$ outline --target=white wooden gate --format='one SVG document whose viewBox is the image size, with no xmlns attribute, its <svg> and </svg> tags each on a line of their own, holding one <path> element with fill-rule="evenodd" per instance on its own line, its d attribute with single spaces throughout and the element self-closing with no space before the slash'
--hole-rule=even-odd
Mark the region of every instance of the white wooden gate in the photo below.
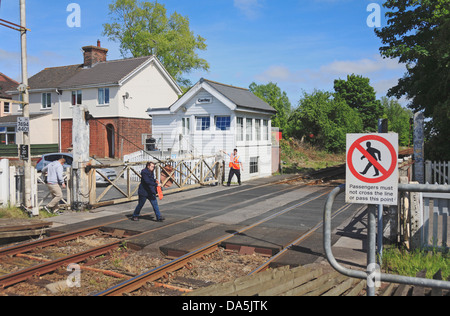
<svg viewBox="0 0 450 316">
<path fill-rule="evenodd" d="M 448 221 L 450 204 L 450 194 L 421 193 L 423 204 L 423 216 L 421 232 L 421 240 L 422 248 L 429 249 L 441 250 L 444 252 L 449 252 L 449 246 L 448 242 L 449 236 L 449 225 Z"/>
<path fill-rule="evenodd" d="M 122 164 L 93 166 L 89 174 L 89 207 L 92 208 L 134 201 L 138 199 L 137 193 L 140 183 L 141 172 L 145 167 L 146 161 L 153 161 L 150 158 L 149 160 Z M 207 185 L 214 185 L 222 183 L 223 179 L 223 160 L 217 160 L 216 157 L 199 157 L 201 158 L 179 159 L 169 160 L 166 162 L 156 162 L 155 176 L 165 190 L 163 194 L 176 192 Z M 115 168 L 120 170 L 116 179 L 112 181 L 101 174 L 96 170 L 104 168 Z M 97 190 L 96 179 L 97 173 L 108 183 L 106 188 L 101 192 Z"/>
<path fill-rule="evenodd" d="M 425 179 L 427 183 L 432 184 L 447 184 L 449 183 L 450 175 L 450 162 L 438 162 L 426 161 L 425 166 Z"/>
</svg>

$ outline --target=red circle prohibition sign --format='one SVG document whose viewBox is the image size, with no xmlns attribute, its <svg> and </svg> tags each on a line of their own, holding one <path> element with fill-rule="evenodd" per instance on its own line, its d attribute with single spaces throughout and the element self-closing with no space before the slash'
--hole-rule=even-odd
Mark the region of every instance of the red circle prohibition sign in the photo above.
<svg viewBox="0 0 450 316">
<path fill-rule="evenodd" d="M 395 149 L 393 145 L 388 141 L 384 138 L 376 135 L 369 135 L 361 138 L 354 142 L 350 148 L 348 152 L 347 158 L 348 166 L 352 174 L 359 180 L 363 182 L 372 184 L 379 183 L 386 180 L 393 174 L 397 167 L 397 154 Z M 387 170 L 361 146 L 361 142 L 362 143 L 367 141 L 376 141 L 380 142 L 385 145 L 388 149 L 391 155 L 391 164 L 389 170 Z M 381 176 L 377 178 L 368 178 L 360 174 L 355 168 L 352 160 L 353 154 L 356 149 L 362 153 L 373 165 L 376 168 L 381 172 Z"/>
</svg>

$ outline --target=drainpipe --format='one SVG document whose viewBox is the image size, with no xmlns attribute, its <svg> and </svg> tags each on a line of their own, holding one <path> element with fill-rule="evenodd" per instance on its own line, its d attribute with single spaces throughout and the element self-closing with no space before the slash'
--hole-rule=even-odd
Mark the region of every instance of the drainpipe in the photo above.
<svg viewBox="0 0 450 316">
<path fill-rule="evenodd" d="M 59 106 L 59 111 L 58 109 L 59 114 L 58 125 L 58 132 L 59 152 L 62 152 L 62 117 L 61 112 L 62 106 L 61 99 L 62 91 L 57 89 L 56 88 L 56 92 L 58 96 Z"/>
</svg>

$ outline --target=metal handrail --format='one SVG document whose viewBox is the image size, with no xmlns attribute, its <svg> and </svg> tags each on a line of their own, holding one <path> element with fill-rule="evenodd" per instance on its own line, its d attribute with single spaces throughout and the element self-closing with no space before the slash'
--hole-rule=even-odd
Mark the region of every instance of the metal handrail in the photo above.
<svg viewBox="0 0 450 316">
<path fill-rule="evenodd" d="M 327 259 L 332 267 L 337 271 L 344 275 L 354 278 L 363 279 L 369 279 L 374 277 L 373 271 L 363 271 L 348 269 L 339 264 L 333 254 L 331 242 L 331 219 L 332 207 L 337 196 L 344 192 L 345 192 L 345 185 L 341 185 L 331 192 L 326 203 L 324 213 L 324 247 Z M 394 275 L 383 273 L 379 273 L 377 276 L 379 282 L 385 282 L 412 285 L 431 288 L 450 289 L 450 282 L 446 281 L 434 280 L 422 278 Z M 450 193 L 450 185 L 437 185 L 405 184 L 399 184 L 399 191 L 404 192 L 423 192 L 446 193 Z M 369 207 L 369 231 L 368 235 L 369 241 L 369 252 L 376 248 L 375 241 L 376 239 L 369 235 L 373 234 L 375 223 L 375 208 Z M 368 266 L 371 264 L 368 261 Z"/>
</svg>

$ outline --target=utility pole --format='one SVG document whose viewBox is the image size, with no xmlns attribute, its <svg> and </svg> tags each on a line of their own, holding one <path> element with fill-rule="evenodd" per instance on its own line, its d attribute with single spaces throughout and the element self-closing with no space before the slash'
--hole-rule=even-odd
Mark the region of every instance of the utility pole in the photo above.
<svg viewBox="0 0 450 316">
<path fill-rule="evenodd" d="M 88 176 L 86 173 L 85 168 L 89 159 L 90 134 L 89 117 L 87 107 L 83 105 L 77 105 L 73 107 L 73 122 L 72 129 L 73 133 L 72 137 L 73 147 L 72 179 L 73 183 L 72 188 L 72 209 L 78 211 L 84 211 L 89 202 Z"/>
<path fill-rule="evenodd" d="M 20 20 L 21 54 L 22 86 L 21 90 L 23 105 L 23 117 L 29 119 L 30 115 L 29 104 L 28 77 L 27 60 L 27 40 L 26 17 L 26 0 L 20 0 Z M 24 174 L 25 180 L 24 191 L 24 205 L 27 210 L 31 210 L 31 158 L 30 137 L 29 132 L 23 132 L 23 145 L 28 146 L 28 159 L 24 161 Z"/>
</svg>

